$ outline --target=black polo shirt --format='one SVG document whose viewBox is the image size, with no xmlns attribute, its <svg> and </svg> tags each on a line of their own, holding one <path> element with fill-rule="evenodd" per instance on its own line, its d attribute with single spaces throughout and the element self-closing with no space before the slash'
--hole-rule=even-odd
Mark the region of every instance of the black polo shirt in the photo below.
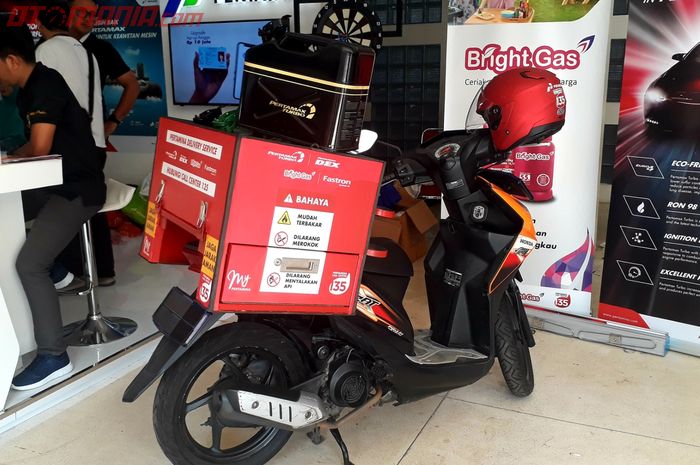
<svg viewBox="0 0 700 465">
<path fill-rule="evenodd" d="M 81 41 L 84 47 L 94 55 L 98 63 L 100 71 L 100 77 L 102 88 L 106 85 L 108 79 L 115 80 L 131 70 L 124 61 L 119 53 L 112 44 L 104 40 L 100 39 L 91 33 Z"/>
<path fill-rule="evenodd" d="M 51 191 L 69 199 L 81 196 L 84 205 L 103 205 L 106 193 L 103 170 L 104 158 L 100 150 L 95 146 L 88 114 L 78 103 L 67 84 L 58 72 L 38 62 L 26 83 L 17 96 L 17 103 L 21 117 L 29 134 L 33 124 L 48 123 L 56 126 L 51 153 L 62 155 L 63 185 L 51 187 Z"/>
</svg>

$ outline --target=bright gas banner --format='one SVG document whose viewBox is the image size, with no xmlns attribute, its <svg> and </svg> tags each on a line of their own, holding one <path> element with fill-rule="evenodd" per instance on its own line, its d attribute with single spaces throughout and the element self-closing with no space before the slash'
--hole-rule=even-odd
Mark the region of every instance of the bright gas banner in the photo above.
<svg viewBox="0 0 700 465">
<path fill-rule="evenodd" d="M 670 333 L 671 349 L 700 355 L 700 147 L 700 3 L 696 0 L 656 1 L 630 0 L 629 27 L 625 60 L 612 196 L 599 317 Z"/>
<path fill-rule="evenodd" d="M 553 139 L 536 146 L 521 147 L 514 150 L 506 163 L 498 167 L 520 177 L 533 193 L 534 201 L 525 203 L 533 215 L 538 237 L 537 247 L 522 269 L 524 281 L 520 286 L 524 304 L 532 308 L 561 311 L 584 315 L 590 315 L 595 228 L 604 94 L 612 0 L 591 0 L 584 5 L 546 0 L 515 1 L 511 0 L 452 0 L 450 4 L 450 21 L 447 42 L 445 125 L 447 129 L 463 128 L 470 103 L 481 88 L 496 75 L 514 67 L 533 66 L 554 72 L 561 80 L 567 102 L 566 125 Z"/>
</svg>

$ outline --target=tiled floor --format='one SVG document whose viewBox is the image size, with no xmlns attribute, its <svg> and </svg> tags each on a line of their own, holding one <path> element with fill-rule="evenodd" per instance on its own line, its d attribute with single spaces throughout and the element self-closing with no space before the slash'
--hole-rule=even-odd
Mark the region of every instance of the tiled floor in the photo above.
<svg viewBox="0 0 700 465">
<path fill-rule="evenodd" d="M 663 358 L 539 332 L 535 336 L 538 344 L 532 351 L 536 375 L 536 389 L 530 397 L 518 400 L 509 394 L 497 365 L 486 378 L 471 386 L 405 406 L 376 408 L 342 430 L 355 465 L 465 465 L 540 465 L 547 464 L 606 465 L 649 464 L 698 465 L 700 460 L 700 403 L 697 398 L 697 386 L 700 381 L 699 359 L 671 352 Z M 55 414 L 35 418 L 0 436 L 0 465 L 20 464 L 41 465 L 168 465 L 168 461 L 159 448 L 152 429 L 151 408 L 155 389 L 151 388 L 137 403 L 127 405 L 120 402 L 122 392 L 135 373 L 131 374 L 91 395 L 80 395 Z M 273 465 L 342 464 L 339 451 L 331 438 L 316 447 L 302 434 L 296 434 L 278 456 L 268 463 Z M 421 279 L 416 279 L 409 290 L 407 307 L 418 327 L 427 325 Z"/>
<path fill-rule="evenodd" d="M 111 343 L 90 347 L 72 347 L 68 349 L 74 369 L 71 374 L 37 390 L 27 391 L 10 391 L 6 405 L 8 409 L 18 405 L 54 385 L 60 383 L 158 332 L 150 318 L 153 312 L 172 286 L 179 285 L 185 289 L 194 289 L 196 285 L 196 276 L 181 266 L 153 265 L 140 258 L 138 254 L 140 243 L 139 239 L 130 239 L 114 247 L 117 276 L 117 285 L 112 287 L 98 288 L 98 297 L 103 315 L 123 317 L 134 320 L 138 325 L 137 331 L 128 337 Z M 88 310 L 86 297 L 77 296 L 65 296 L 60 298 L 63 320 L 66 324 L 85 319 Z M 29 354 L 24 362 L 29 363 L 34 355 Z"/>
</svg>

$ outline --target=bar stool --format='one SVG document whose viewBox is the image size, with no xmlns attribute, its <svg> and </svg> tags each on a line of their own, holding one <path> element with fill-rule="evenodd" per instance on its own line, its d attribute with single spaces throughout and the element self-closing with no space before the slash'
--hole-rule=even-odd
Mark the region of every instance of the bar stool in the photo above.
<svg viewBox="0 0 700 465">
<path fill-rule="evenodd" d="M 96 265 L 92 245 L 92 237 L 90 219 L 82 225 L 80 240 L 82 248 L 87 288 L 78 293 L 87 297 L 89 311 L 85 320 L 75 322 L 64 327 L 64 339 L 69 346 L 84 346 L 100 344 L 114 341 L 130 335 L 137 329 L 137 323 L 130 319 L 118 317 L 106 317 L 102 315 L 96 293 L 97 281 Z M 119 210 L 127 205 L 135 192 L 135 188 L 118 182 L 112 179 L 106 179 L 107 197 L 104 205 L 100 213 Z"/>
</svg>

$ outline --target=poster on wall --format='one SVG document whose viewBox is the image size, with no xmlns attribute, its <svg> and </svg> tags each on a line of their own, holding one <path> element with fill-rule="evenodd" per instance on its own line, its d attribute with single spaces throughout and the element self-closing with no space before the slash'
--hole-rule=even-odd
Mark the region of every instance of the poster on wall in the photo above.
<svg viewBox="0 0 700 465">
<path fill-rule="evenodd" d="M 160 10 L 157 0 L 114 0 L 101 8 L 93 32 L 98 38 L 105 40 L 115 47 L 125 62 L 136 75 L 140 86 L 138 98 L 130 114 L 116 130 L 115 135 L 122 136 L 139 136 L 156 137 L 160 117 L 167 115 L 167 103 L 165 97 L 165 81 L 161 32 Z M 115 81 L 107 81 L 103 92 L 106 114 L 110 114 L 117 106 L 121 97 L 123 88 Z M 116 14 L 122 10 L 125 14 Z"/>
<path fill-rule="evenodd" d="M 525 203 L 533 216 L 538 238 L 537 248 L 521 269 L 524 282 L 519 284 L 524 304 L 530 308 L 568 312 L 586 316 L 590 315 L 600 150 L 611 0 L 592 0 L 585 5 L 537 0 L 517 2 L 510 0 L 452 0 L 450 5 L 447 43 L 445 129 L 463 129 L 468 108 L 474 97 L 494 76 L 514 67 L 529 66 L 550 70 L 560 78 L 567 101 L 566 125 L 553 138 L 538 145 L 515 148 L 505 164 L 494 168 L 509 171 L 523 180 L 533 193 L 535 201 Z"/>
<path fill-rule="evenodd" d="M 610 320 L 669 332 L 672 349 L 700 355 L 700 147 L 700 4 L 695 0 L 677 0 L 663 3 L 631 0 L 629 18 L 611 205 L 599 316 Z"/>
</svg>

